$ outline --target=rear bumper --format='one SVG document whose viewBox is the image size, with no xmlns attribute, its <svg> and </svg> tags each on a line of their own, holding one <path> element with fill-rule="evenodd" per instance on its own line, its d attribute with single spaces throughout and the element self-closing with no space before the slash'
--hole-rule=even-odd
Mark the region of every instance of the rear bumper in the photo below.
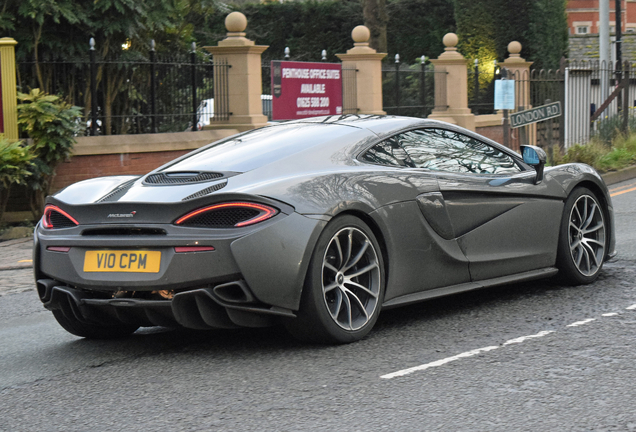
<svg viewBox="0 0 636 432">
<path fill-rule="evenodd" d="M 86 323 L 102 325 L 110 325 L 123 323 L 146 327 L 151 326 L 180 327 L 205 330 L 210 329 L 248 327 L 263 327 L 275 324 L 278 318 L 295 318 L 294 313 L 285 309 L 264 305 L 248 295 L 242 298 L 220 298 L 218 288 L 231 284 L 223 284 L 216 287 L 207 287 L 178 293 L 172 299 L 154 300 L 127 298 L 96 298 L 95 293 L 59 285 L 56 280 L 42 279 L 37 282 L 39 295 L 46 308 L 50 310 L 59 310 L 70 319 Z M 240 285 L 241 281 L 235 283 Z"/>
<path fill-rule="evenodd" d="M 196 229 L 154 224 L 138 225 L 145 228 L 161 228 L 167 235 L 157 236 L 84 236 L 81 227 L 64 230 L 44 230 L 40 227 L 36 230 L 34 250 L 34 267 L 36 279 L 50 279 L 58 281 L 59 286 L 73 287 L 83 291 L 105 292 L 174 290 L 189 291 L 235 281 L 244 280 L 256 299 L 263 304 L 297 311 L 307 268 L 315 242 L 326 222 L 294 213 L 284 215 L 250 228 L 231 230 Z M 161 252 L 160 271 L 156 273 L 96 272 L 84 272 L 85 252 L 93 250 L 152 250 Z M 213 246 L 215 251 L 180 253 L 175 253 L 175 246 Z M 69 247 L 68 252 L 60 252 L 49 248 Z"/>
</svg>

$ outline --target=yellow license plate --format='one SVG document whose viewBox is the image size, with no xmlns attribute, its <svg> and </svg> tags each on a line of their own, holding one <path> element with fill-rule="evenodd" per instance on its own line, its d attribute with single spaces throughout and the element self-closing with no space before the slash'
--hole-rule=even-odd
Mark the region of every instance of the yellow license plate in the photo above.
<svg viewBox="0 0 636 432">
<path fill-rule="evenodd" d="M 158 273 L 160 269 L 161 255 L 161 251 L 141 251 L 119 250 L 99 250 L 95 251 L 85 251 L 84 272 L 118 272 L 151 273 Z"/>
</svg>

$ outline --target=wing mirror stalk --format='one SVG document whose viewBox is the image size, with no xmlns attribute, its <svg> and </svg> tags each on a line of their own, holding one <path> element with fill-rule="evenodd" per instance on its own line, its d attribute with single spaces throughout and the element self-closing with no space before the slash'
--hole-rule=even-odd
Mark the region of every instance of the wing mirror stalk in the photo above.
<svg viewBox="0 0 636 432">
<path fill-rule="evenodd" d="M 527 145 L 520 146 L 522 153 L 524 163 L 533 166 L 536 172 L 536 176 L 534 182 L 535 185 L 540 184 L 543 179 L 544 167 L 546 162 L 547 156 L 544 150 L 539 147 L 535 146 Z"/>
</svg>

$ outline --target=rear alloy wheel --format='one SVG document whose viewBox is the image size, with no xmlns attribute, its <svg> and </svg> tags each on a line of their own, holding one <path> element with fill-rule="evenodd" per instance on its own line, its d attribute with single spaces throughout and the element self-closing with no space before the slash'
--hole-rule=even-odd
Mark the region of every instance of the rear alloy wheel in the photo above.
<svg viewBox="0 0 636 432">
<path fill-rule="evenodd" d="M 362 338 L 371 330 L 377 319 L 384 294 L 384 270 L 382 257 L 378 242 L 369 227 L 356 217 L 346 215 L 337 218 L 328 224 L 317 242 L 308 271 L 297 319 L 288 322 L 288 328 L 293 335 L 303 340 L 325 343 L 346 343 L 356 341 Z"/>
<path fill-rule="evenodd" d="M 593 192 L 585 188 L 576 188 L 567 199 L 565 206 L 559 241 L 559 246 L 557 263 L 562 277 L 567 282 L 574 285 L 592 283 L 598 276 L 602 267 L 606 252 L 606 228 L 605 215 L 597 197 Z"/>
</svg>

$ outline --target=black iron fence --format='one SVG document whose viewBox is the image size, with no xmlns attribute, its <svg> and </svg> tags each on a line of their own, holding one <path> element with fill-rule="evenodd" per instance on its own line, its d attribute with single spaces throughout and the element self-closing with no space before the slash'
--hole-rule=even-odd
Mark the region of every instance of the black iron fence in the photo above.
<svg viewBox="0 0 636 432">
<path fill-rule="evenodd" d="M 496 63 L 489 67 L 482 65 L 481 69 L 477 61 L 474 66 L 468 70 L 468 106 L 474 115 L 492 114 L 496 112 L 494 108 L 494 84 L 496 80 L 502 78 Z"/>
<path fill-rule="evenodd" d="M 534 70 L 524 74 L 515 73 L 508 76 L 516 82 L 516 107 L 511 113 L 534 108 L 554 102 L 560 102 L 562 115 L 553 119 L 539 122 L 512 130 L 511 139 L 522 143 L 532 139 L 540 146 L 547 148 L 557 145 L 566 149 L 577 144 L 586 144 L 593 139 L 597 139 L 608 144 L 620 133 L 636 129 L 636 69 L 628 62 L 620 64 L 595 61 L 568 61 L 563 59 L 558 70 Z"/>
<path fill-rule="evenodd" d="M 33 60 L 18 63 L 18 90 L 26 93 L 32 88 L 39 88 L 49 93 L 61 95 L 72 104 L 85 107 L 82 123 L 86 125 L 86 134 L 127 134 L 197 130 L 214 120 L 224 120 L 229 118 L 229 108 L 226 97 L 215 102 L 215 87 L 226 86 L 229 64 L 213 60 L 211 56 L 196 50 L 184 55 L 158 56 L 152 48 L 146 55 L 136 52 L 123 52 L 119 58 L 99 58 L 95 49 L 90 49 L 89 56 L 70 60 L 66 59 L 44 58 L 37 62 Z M 219 93 L 227 96 L 227 90 Z"/>
<path fill-rule="evenodd" d="M 426 61 L 413 65 L 407 65 L 399 62 L 399 55 L 396 55 L 394 65 L 383 65 L 382 74 L 383 109 L 387 114 L 417 117 L 426 117 L 435 109 L 446 109 L 446 71 L 440 70 L 435 70 L 433 66 Z"/>
</svg>

